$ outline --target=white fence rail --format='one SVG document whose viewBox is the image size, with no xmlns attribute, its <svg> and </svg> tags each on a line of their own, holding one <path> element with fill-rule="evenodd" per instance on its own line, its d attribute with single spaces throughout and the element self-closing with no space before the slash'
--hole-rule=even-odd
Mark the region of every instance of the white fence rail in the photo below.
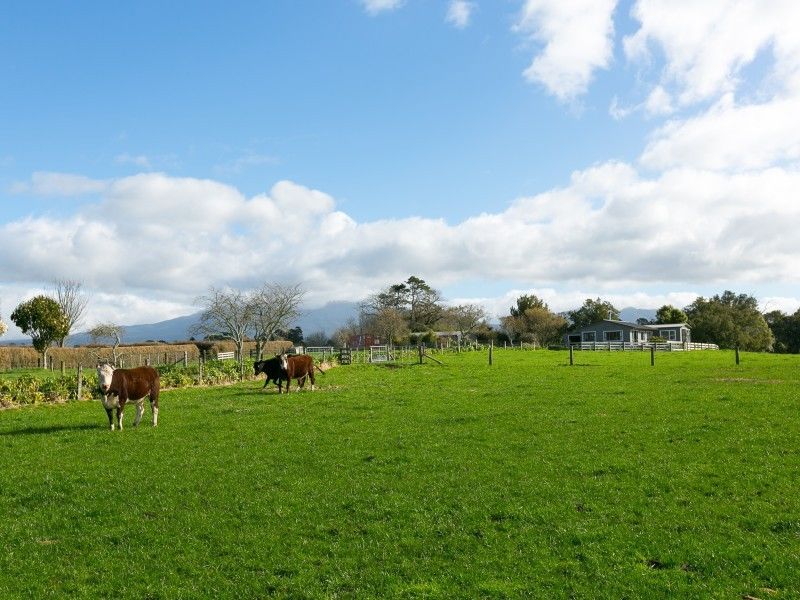
<svg viewBox="0 0 800 600">
<path fill-rule="evenodd" d="M 570 344 L 571 347 L 576 350 L 584 350 L 597 351 L 601 350 L 610 351 L 644 351 L 653 348 L 657 351 L 680 351 L 703 350 L 720 350 L 717 344 L 686 342 L 639 343 L 623 342 L 583 342 Z"/>
</svg>

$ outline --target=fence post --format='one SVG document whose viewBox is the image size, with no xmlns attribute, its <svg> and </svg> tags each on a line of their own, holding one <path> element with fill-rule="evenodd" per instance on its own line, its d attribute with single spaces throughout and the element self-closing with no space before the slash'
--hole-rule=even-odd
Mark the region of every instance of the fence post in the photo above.
<svg viewBox="0 0 800 600">
<path fill-rule="evenodd" d="M 421 343 L 418 347 L 419 361 L 419 365 L 423 364 L 423 354 L 424 356 L 423 346 Z"/>
<path fill-rule="evenodd" d="M 493 342 L 494 341 L 490 342 L 489 351 L 489 366 L 492 366 L 493 362 Z"/>
<path fill-rule="evenodd" d="M 654 366 L 655 362 L 655 344 L 653 344 L 650 349 L 651 353 L 651 366 Z"/>
<path fill-rule="evenodd" d="M 65 376 L 65 364 L 63 360 L 61 360 L 60 363 L 60 369 L 62 377 L 64 374 Z"/>
<path fill-rule="evenodd" d="M 573 356 L 573 352 L 574 348 L 572 344 L 570 344 L 569 349 L 569 362 L 570 366 L 573 366 L 574 365 Z"/>
<path fill-rule="evenodd" d="M 735 360 L 737 367 L 740 363 L 740 359 L 739 350 L 738 344 L 735 348 Z"/>
<path fill-rule="evenodd" d="M 77 384 L 77 400 L 81 400 L 82 394 L 82 375 L 83 369 L 82 365 L 78 365 Z"/>
<path fill-rule="evenodd" d="M 188 368 L 188 351 L 184 351 L 184 356 L 183 360 L 184 368 Z"/>
</svg>

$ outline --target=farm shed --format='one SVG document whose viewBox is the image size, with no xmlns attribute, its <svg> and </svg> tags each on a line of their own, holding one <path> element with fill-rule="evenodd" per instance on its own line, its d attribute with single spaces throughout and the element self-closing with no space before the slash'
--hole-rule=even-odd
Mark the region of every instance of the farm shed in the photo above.
<svg viewBox="0 0 800 600">
<path fill-rule="evenodd" d="M 687 323 L 643 325 L 629 322 L 612 320 L 602 320 L 570 332 L 564 335 L 564 344 L 568 346 L 577 344 L 616 342 L 620 343 L 637 344 L 650 343 L 653 337 L 659 337 L 669 342 L 680 344 L 691 342 L 691 329 Z"/>
</svg>

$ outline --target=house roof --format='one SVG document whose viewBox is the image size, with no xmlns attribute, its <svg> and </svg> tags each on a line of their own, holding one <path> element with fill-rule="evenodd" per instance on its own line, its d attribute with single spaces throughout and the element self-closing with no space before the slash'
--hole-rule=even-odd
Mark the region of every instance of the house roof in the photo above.
<svg viewBox="0 0 800 600">
<path fill-rule="evenodd" d="M 686 323 L 642 325 L 636 323 L 617 320 L 605 319 L 585 326 L 577 329 L 580 330 L 594 326 L 598 323 L 604 322 L 636 329 L 652 331 L 656 331 L 659 329 L 671 327 L 683 327 L 690 329 L 689 325 Z"/>
</svg>

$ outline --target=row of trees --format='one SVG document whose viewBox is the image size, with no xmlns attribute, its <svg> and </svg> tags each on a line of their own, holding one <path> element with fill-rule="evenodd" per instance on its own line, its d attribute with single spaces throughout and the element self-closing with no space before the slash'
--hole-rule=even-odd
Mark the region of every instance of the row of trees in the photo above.
<svg viewBox="0 0 800 600">
<path fill-rule="evenodd" d="M 312 333 L 305 343 L 347 345 L 353 336 L 368 334 L 394 344 L 429 337 L 432 331 L 456 332 L 463 338 L 531 343 L 540 346 L 560 343 L 565 333 L 604 319 L 620 320 L 620 312 L 611 302 L 598 298 L 585 300 L 581 307 L 557 314 L 541 299 L 534 295 L 521 295 L 500 322 L 498 332 L 489 325 L 486 310 L 478 304 L 444 305 L 441 293 L 419 277 L 411 276 L 405 281 L 391 285 L 361 302 L 360 316 L 335 332 L 332 339 L 327 339 L 323 332 Z M 683 310 L 667 304 L 659 308 L 653 323 L 689 323 L 694 341 L 715 343 L 723 347 L 755 351 L 800 352 L 800 309 L 791 316 L 775 310 L 762 315 L 753 296 L 726 291 L 707 299 L 701 296 Z M 299 315 L 304 292 L 300 285 L 265 284 L 251 291 L 212 289 L 196 300 L 202 309 L 199 321 L 191 333 L 208 338 L 228 339 L 236 343 L 240 357 L 245 340 L 256 340 L 259 356 L 264 342 L 278 338 L 302 342 L 303 334 L 299 327 L 289 328 Z M 53 342 L 61 345 L 82 319 L 88 300 L 81 290 L 81 283 L 70 280 L 57 280 L 52 295 L 41 295 L 20 304 L 11 315 L 11 320 L 27 335 L 31 336 L 35 348 L 44 355 Z M 89 334 L 96 339 L 110 339 L 116 348 L 122 340 L 122 327 L 112 323 L 100 323 L 90 329 Z M 0 336 L 5 330 L 5 324 L 0 319 Z M 649 320 L 639 319 L 640 324 L 650 324 Z"/>
<path fill-rule="evenodd" d="M 399 344 L 422 339 L 429 339 L 433 331 L 455 332 L 462 338 L 470 336 L 480 336 L 492 330 L 487 323 L 488 315 L 483 307 L 477 304 L 463 304 L 455 306 L 444 306 L 442 294 L 419 277 L 410 276 L 406 281 L 391 285 L 360 303 L 358 320 L 352 319 L 333 334 L 331 341 L 336 345 L 348 345 L 354 336 L 369 335 L 390 343 Z"/>
<path fill-rule="evenodd" d="M 764 315 L 759 311 L 757 298 L 749 295 L 727 291 L 709 298 L 699 297 L 683 310 L 668 304 L 657 309 L 655 320 L 639 319 L 639 324 L 688 323 L 692 330 L 692 340 L 699 342 L 717 343 L 722 348 L 739 348 L 750 351 L 800 352 L 800 310 L 790 316 L 778 311 L 773 311 Z M 559 342 L 567 331 L 576 330 L 601 320 L 620 320 L 620 312 L 613 304 L 600 298 L 586 300 L 580 308 L 562 313 L 553 313 L 544 301 L 531 294 L 518 297 L 516 305 L 511 307 L 510 315 L 501 319 L 502 327 L 514 340 L 532 342 L 542 346 Z"/>
</svg>

